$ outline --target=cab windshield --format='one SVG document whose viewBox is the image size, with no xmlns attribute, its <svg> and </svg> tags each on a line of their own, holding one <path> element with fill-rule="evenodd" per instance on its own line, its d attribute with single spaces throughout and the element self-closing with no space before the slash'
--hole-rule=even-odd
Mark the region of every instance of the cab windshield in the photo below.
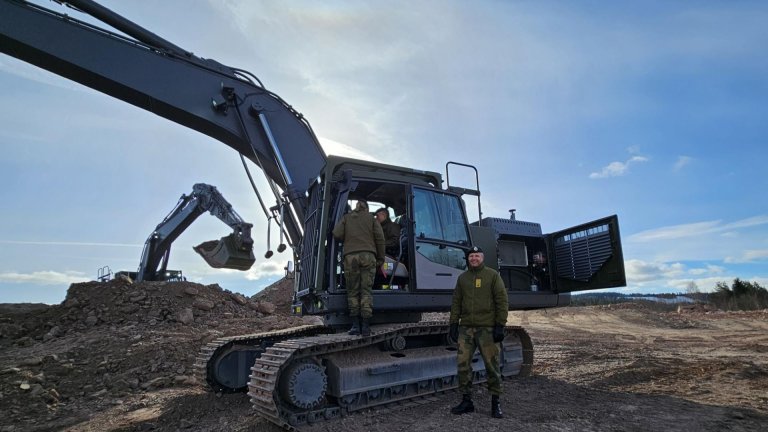
<svg viewBox="0 0 768 432">
<path fill-rule="evenodd" d="M 469 237 L 465 217 L 459 197 L 445 193 L 414 188 L 414 196 L 413 200 L 415 236 L 417 240 L 427 240 L 464 245 L 469 245 Z"/>
</svg>

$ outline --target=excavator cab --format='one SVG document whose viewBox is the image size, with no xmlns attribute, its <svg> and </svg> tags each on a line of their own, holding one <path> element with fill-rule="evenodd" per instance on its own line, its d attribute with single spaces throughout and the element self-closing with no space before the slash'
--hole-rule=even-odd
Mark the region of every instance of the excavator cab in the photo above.
<svg viewBox="0 0 768 432">
<path fill-rule="evenodd" d="M 479 184 L 470 189 L 448 185 L 444 190 L 440 174 L 332 156 L 329 161 L 324 173 L 309 191 L 308 227 L 306 232 L 323 234 L 305 238 L 299 261 L 298 282 L 293 308 L 297 313 L 322 316 L 326 325 L 342 328 L 348 325 L 346 292 L 342 243 L 332 237 L 331 230 L 355 200 L 363 199 L 374 204 L 370 210 L 385 207 L 400 226 L 401 241 L 398 256 L 389 256 L 384 266 L 377 269 L 372 289 L 374 310 L 372 323 L 417 322 L 423 312 L 442 312 L 450 310 L 454 285 L 460 274 L 466 270 L 465 251 L 473 244 L 485 249 L 485 265 L 500 272 L 507 290 L 510 310 L 535 309 L 568 305 L 571 292 L 624 286 L 626 282 L 617 216 L 611 216 L 547 235 L 542 232 L 540 224 L 516 219 L 513 211 L 510 219 L 483 217 L 478 199 L 478 221 L 469 223 L 465 198 L 479 196 Z"/>
<path fill-rule="evenodd" d="M 245 245 L 241 236 L 237 233 L 233 233 L 218 240 L 206 241 L 192 248 L 206 261 L 206 263 L 214 268 L 226 268 L 244 271 L 250 269 L 255 262 L 251 240 L 250 245 Z"/>
</svg>

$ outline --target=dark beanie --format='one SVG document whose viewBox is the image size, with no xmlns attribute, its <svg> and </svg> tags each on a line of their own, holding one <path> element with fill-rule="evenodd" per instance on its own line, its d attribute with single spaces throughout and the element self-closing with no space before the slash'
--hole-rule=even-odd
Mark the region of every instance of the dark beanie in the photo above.
<svg viewBox="0 0 768 432">
<path fill-rule="evenodd" d="M 478 246 L 474 246 L 467 250 L 466 254 L 467 258 L 471 253 L 483 253 L 483 249 Z"/>
</svg>

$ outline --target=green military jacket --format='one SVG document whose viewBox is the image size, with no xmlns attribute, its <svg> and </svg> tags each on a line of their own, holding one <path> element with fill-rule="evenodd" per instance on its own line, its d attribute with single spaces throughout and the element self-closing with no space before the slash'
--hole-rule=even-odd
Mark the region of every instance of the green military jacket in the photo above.
<svg viewBox="0 0 768 432">
<path fill-rule="evenodd" d="M 346 214 L 342 217 L 341 221 L 337 223 L 333 230 L 333 234 L 336 239 L 343 241 L 344 255 L 355 252 L 362 252 L 367 251 L 376 255 L 377 261 L 384 262 L 384 235 L 381 226 L 369 212 L 356 210 Z"/>
<path fill-rule="evenodd" d="M 400 226 L 387 218 L 381 224 L 385 240 L 385 246 L 387 250 L 396 251 L 399 249 L 400 239 Z"/>
<path fill-rule="evenodd" d="M 458 323 L 462 326 L 473 327 L 491 327 L 495 325 L 506 325 L 508 313 L 508 300 L 507 291 L 500 274 L 496 271 L 481 264 L 478 269 L 470 269 L 460 275 L 453 293 L 450 320 L 451 324 Z"/>
</svg>

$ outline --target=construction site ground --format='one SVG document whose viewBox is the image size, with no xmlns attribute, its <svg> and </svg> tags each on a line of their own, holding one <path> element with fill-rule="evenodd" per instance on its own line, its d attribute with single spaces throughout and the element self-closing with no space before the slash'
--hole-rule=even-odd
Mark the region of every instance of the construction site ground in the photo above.
<svg viewBox="0 0 768 432">
<path fill-rule="evenodd" d="M 768 431 L 768 311 L 726 312 L 692 308 L 679 313 L 638 303 L 566 308 L 510 313 L 509 324 L 525 326 L 536 348 L 533 376 L 504 381 L 502 401 L 503 420 L 489 417 L 490 398 L 483 386 L 474 387 L 475 413 L 455 417 L 448 411 L 461 397 L 455 392 L 436 395 L 405 405 L 367 411 L 301 429 L 311 431 L 540 431 Z M 127 280 L 73 284 L 61 305 L 0 304 L 0 431 L 276 431 L 280 429 L 254 415 L 246 394 L 213 394 L 195 379 L 192 368 L 196 354 L 206 342 L 221 336 L 267 331 L 316 322 L 288 314 L 292 281 L 282 280 L 250 299 L 217 286 L 180 282 L 131 283 Z M 429 319 L 446 318 L 432 313 Z"/>
</svg>

